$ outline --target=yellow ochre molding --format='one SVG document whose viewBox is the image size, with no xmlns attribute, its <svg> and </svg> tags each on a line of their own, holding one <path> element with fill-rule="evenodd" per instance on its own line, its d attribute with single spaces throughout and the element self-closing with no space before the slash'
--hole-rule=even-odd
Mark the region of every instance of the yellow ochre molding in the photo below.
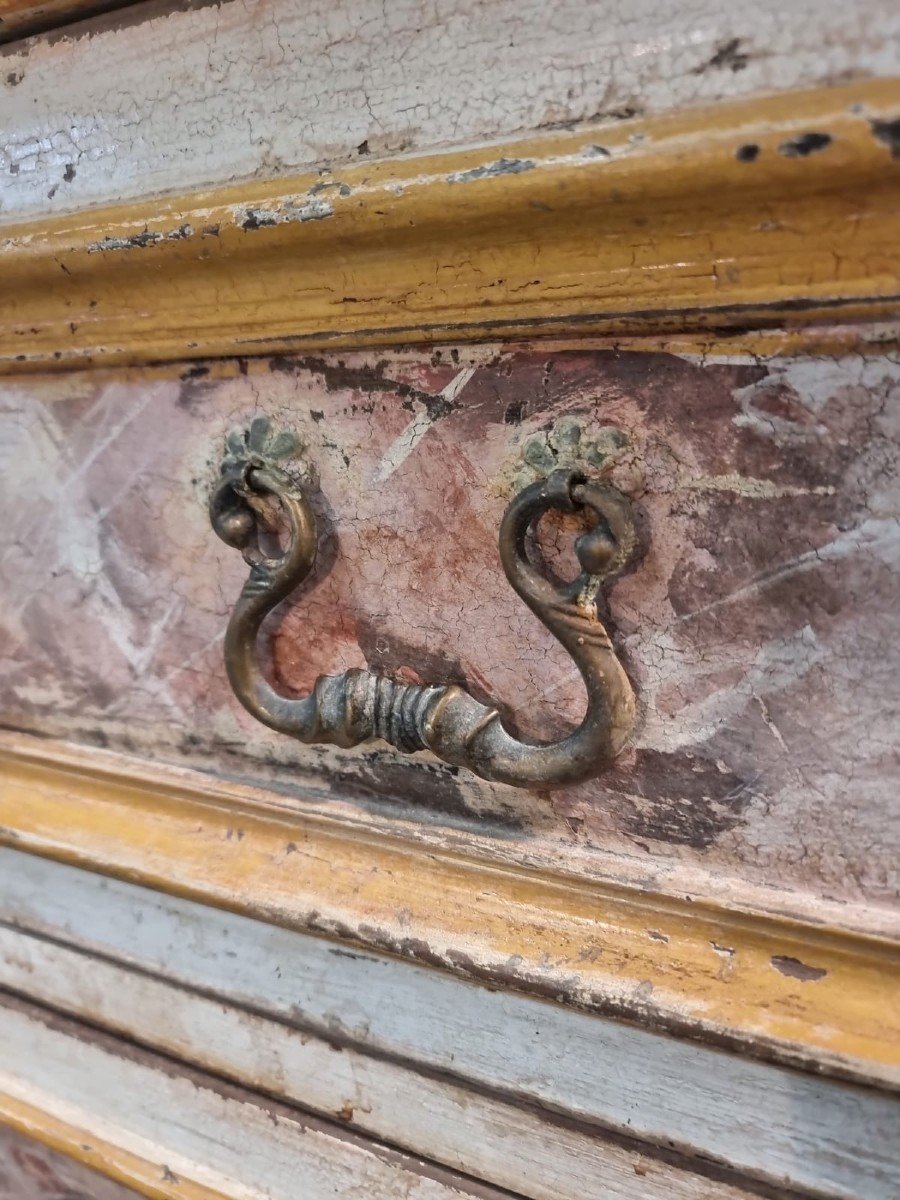
<svg viewBox="0 0 900 1200">
<path fill-rule="evenodd" d="M 151 1200 L 228 1200 L 222 1193 L 176 1175 L 163 1164 L 154 1163 L 59 1118 L 45 1110 L 0 1090 L 0 1123 L 84 1165 Z"/>
<path fill-rule="evenodd" d="M 121 6 L 123 0 L 43 0 L 37 3 L 32 0 L 0 0 L 0 44 L 90 17 L 109 9 Z M 139 0 L 130 0 L 133 4 Z"/>
<path fill-rule="evenodd" d="M 897 316 L 900 284 L 900 80 L 870 80 L 844 86 L 721 104 L 712 108 L 467 150 L 347 166 L 269 182 L 153 199 L 0 228 L 0 366 L 6 370 L 97 363 L 132 364 L 315 348 L 581 334 L 658 335 L 887 320 Z"/>
<path fill-rule="evenodd" d="M 728 906 L 711 896 L 665 894 L 503 864 L 354 827 L 339 821 L 285 809 L 283 799 L 229 785 L 199 772 L 158 768 L 146 762 L 106 753 L 95 766 L 91 752 L 8 733 L 0 741 L 0 843 L 307 932 L 344 939 L 450 970 L 494 986 L 508 987 L 813 1069 L 890 1086 L 900 1083 L 900 945 L 886 937 L 810 920 Z"/>
</svg>

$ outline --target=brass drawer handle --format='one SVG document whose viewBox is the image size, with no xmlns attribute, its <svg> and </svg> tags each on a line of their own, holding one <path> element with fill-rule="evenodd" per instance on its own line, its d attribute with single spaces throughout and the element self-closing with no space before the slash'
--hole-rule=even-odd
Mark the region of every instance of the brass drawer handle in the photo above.
<svg viewBox="0 0 900 1200">
<path fill-rule="evenodd" d="M 406 684 L 360 669 L 318 678 L 310 695 L 298 700 L 278 694 L 264 676 L 257 652 L 257 637 L 264 617 L 308 576 L 316 560 L 317 522 L 303 489 L 273 460 L 295 445 L 289 434 L 270 439 L 268 421 L 257 419 L 247 436 L 230 434 L 221 477 L 210 498 L 210 519 L 218 536 L 241 552 L 251 571 L 231 616 L 225 638 L 225 664 L 232 688 L 243 706 L 266 726 L 305 742 L 351 747 L 377 737 L 408 753 L 428 749 L 445 762 L 467 768 L 484 779 L 524 787 L 546 787 L 590 778 L 609 765 L 625 744 L 634 723 L 634 692 L 597 614 L 596 597 L 601 582 L 620 570 L 636 551 L 636 534 L 628 500 L 609 484 L 587 481 L 576 472 L 560 470 L 521 491 L 508 506 L 500 525 L 499 552 L 510 585 L 575 659 L 588 691 L 588 710 L 579 728 L 555 744 L 529 744 L 508 733 L 497 710 L 479 703 L 461 687 Z M 543 514 L 553 509 L 569 512 L 584 508 L 595 515 L 598 523 L 575 542 L 582 571 L 573 582 L 556 582 L 529 560 L 525 539 Z M 274 556 L 264 550 L 259 540 L 287 521 L 286 548 Z"/>
</svg>

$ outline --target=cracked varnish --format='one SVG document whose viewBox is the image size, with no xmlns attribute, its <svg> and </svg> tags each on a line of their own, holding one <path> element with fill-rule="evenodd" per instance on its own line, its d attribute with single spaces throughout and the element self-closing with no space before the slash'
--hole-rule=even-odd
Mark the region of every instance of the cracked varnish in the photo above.
<svg viewBox="0 0 900 1200">
<path fill-rule="evenodd" d="M 831 0 L 760 0 L 753 7 L 733 0 L 701 0 L 688 8 L 647 0 L 612 6 L 599 0 L 457 0 L 439 5 L 389 4 L 373 0 L 319 0 L 299 5 L 283 0 L 177 3 L 154 1 L 0 50 L 0 218 L 12 220 L 157 193 L 280 174 L 312 166 L 510 137 L 516 133 L 665 112 L 724 99 L 900 73 L 897 6 L 885 0 L 857 0 L 852 21 Z"/>
<path fill-rule="evenodd" d="M 900 366 L 894 357 L 706 359 L 588 349 L 445 350 L 273 360 L 170 371 L 8 379 L 2 385 L 4 615 L 2 719 L 8 725 L 181 762 L 268 784 L 308 805 L 453 841 L 480 833 L 505 857 L 599 868 L 611 851 L 646 875 L 681 864 L 746 881 L 877 907 L 886 928 L 897 857 L 888 816 L 894 792 L 889 767 L 898 676 L 891 630 L 896 591 L 897 538 L 894 444 Z M 205 505 L 226 431 L 260 413 L 296 430 L 319 474 L 320 558 L 311 590 L 288 604 L 271 625 L 272 674 L 284 689 L 301 692 L 320 674 L 367 666 L 404 678 L 461 683 L 506 707 L 524 734 L 550 739 L 579 719 L 583 701 L 576 668 L 505 584 L 495 547 L 498 519 L 523 475 L 528 442 L 558 450 L 560 422 L 576 419 L 586 438 L 625 434 L 606 468 L 636 502 L 646 547 L 644 557 L 609 591 L 609 620 L 642 706 L 634 744 L 611 772 L 596 781 L 541 795 L 485 784 L 423 756 L 402 757 L 374 744 L 349 753 L 306 747 L 269 733 L 240 710 L 230 694 L 222 665 L 222 634 L 245 567 L 210 531 Z M 548 524 L 543 539 L 550 557 L 565 567 L 574 524 Z"/>
</svg>

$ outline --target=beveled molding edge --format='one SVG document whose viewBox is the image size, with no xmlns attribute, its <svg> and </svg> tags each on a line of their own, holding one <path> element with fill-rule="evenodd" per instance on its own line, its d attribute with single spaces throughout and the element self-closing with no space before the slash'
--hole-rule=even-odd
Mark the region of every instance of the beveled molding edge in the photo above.
<svg viewBox="0 0 900 1200">
<path fill-rule="evenodd" d="M 493 985 L 810 1070 L 883 1087 L 900 1087 L 900 1033 L 896 1013 L 900 982 L 900 941 L 840 925 L 825 905 L 823 922 L 743 906 L 708 895 L 655 891 L 491 861 L 485 856 L 424 845 L 285 806 L 285 799 L 188 769 L 162 767 L 140 760 L 6 732 L 0 736 L 0 844 L 313 934 L 348 941 Z"/>
<path fill-rule="evenodd" d="M 885 79 L 737 102 L 485 147 L 365 163 L 210 191 L 157 198 L 0 228 L 0 369 L 11 371 L 84 364 L 134 364 L 336 347 L 589 334 L 629 337 L 890 320 L 900 306 L 900 80 Z"/>
<path fill-rule="evenodd" d="M 64 1120 L 52 1112 L 0 1090 L 0 1124 L 61 1154 L 150 1200 L 229 1200 L 222 1193 L 169 1171 L 106 1138 L 96 1136 L 94 1131 Z"/>
<path fill-rule="evenodd" d="M 0 0 L 0 45 L 48 32 L 104 13 L 112 9 L 123 7 L 141 0 L 38 0 Z"/>
</svg>

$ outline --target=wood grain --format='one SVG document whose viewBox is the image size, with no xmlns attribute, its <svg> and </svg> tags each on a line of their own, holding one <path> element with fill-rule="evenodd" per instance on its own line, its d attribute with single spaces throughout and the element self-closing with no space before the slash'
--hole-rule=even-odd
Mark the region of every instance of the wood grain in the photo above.
<svg viewBox="0 0 900 1200">
<path fill-rule="evenodd" d="M 636 1166 L 645 1168 L 646 1188 L 671 1186 L 679 1168 L 716 1182 L 752 1179 L 780 1187 L 873 1200 L 892 1196 L 900 1108 L 894 1097 L 682 1042 L 634 1027 L 461 981 L 444 974 L 283 929 L 15 852 L 0 851 L 0 985 L 259 1090 L 296 1102 L 386 1142 L 539 1200 L 571 1200 L 572 1195 L 628 1195 Z"/>
<path fill-rule="evenodd" d="M 892 133 L 900 106 L 900 83 L 877 80 L 619 124 L 598 131 L 554 134 L 499 146 L 366 164 L 227 189 L 161 198 L 4 228 L 0 256 L 7 288 L 0 302 L 0 358 L 8 371 L 36 365 L 148 361 L 340 346 L 604 330 L 618 335 L 881 318 L 897 313 L 900 175 Z"/>
<path fill-rule="evenodd" d="M 131 0 L 39 0 L 0 0 L 0 44 L 20 39 L 86 19 L 135 1 Z M 6 80 L 6 87 L 10 86 L 10 76 L 17 79 L 17 72 L 10 71 Z"/>
<path fill-rule="evenodd" d="M 826 0 L 761 0 L 751 7 L 736 0 L 694 0 L 689 8 L 636 0 L 618 8 L 604 0 L 443 0 L 440 5 L 402 4 L 385 7 L 377 0 L 255 0 L 251 6 L 237 0 L 213 4 L 145 0 L 120 14 L 6 51 L 0 76 L 0 216 L 6 222 L 159 194 L 381 158 L 507 140 L 529 131 L 583 125 L 600 130 L 614 122 L 769 93 L 900 74 L 900 17 L 892 0 L 856 0 L 851 22 L 842 8 Z"/>
<path fill-rule="evenodd" d="M 151 1200 L 297 1200 L 333 1200 L 336 1195 L 360 1200 L 374 1196 L 390 1200 L 502 1200 L 493 1188 L 473 1182 L 363 1139 L 328 1124 L 193 1071 L 176 1069 L 170 1062 L 10 998 L 0 1016 L 5 1042 L 0 1077 L 0 1121 L 120 1180 Z"/>
<path fill-rule="evenodd" d="M 710 898 L 665 896 L 488 863 L 456 852 L 432 850 L 425 861 L 417 846 L 281 808 L 254 791 L 228 788 L 189 772 L 167 774 L 142 762 L 113 761 L 10 735 L 4 736 L 0 788 L 0 842 L 290 927 L 341 938 L 457 972 L 469 978 L 525 990 L 562 1002 L 865 1080 L 896 1082 L 900 1056 L 900 1032 L 896 1018 L 898 946 L 845 930 L 728 908 Z"/>
</svg>

